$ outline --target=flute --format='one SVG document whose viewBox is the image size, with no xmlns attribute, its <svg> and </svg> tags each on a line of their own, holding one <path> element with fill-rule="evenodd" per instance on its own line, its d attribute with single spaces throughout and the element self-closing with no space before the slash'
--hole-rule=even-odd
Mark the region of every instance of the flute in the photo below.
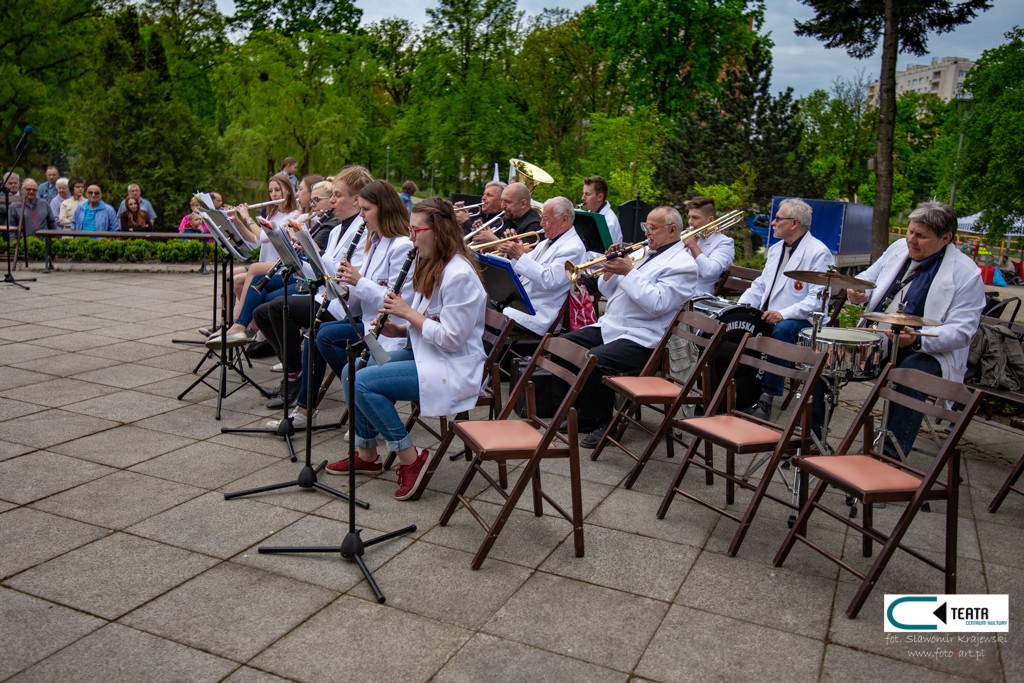
<svg viewBox="0 0 1024 683">
<path fill-rule="evenodd" d="M 285 200 L 285 198 L 279 198 L 281 199 L 271 200 L 267 201 L 248 205 L 250 209 L 253 208 L 259 208 L 270 205 L 283 203 Z M 237 207 L 233 207 L 233 210 L 237 210 Z"/>
<path fill-rule="evenodd" d="M 389 292 L 399 295 L 413 263 L 417 255 L 418 250 L 414 247 L 410 251 L 402 268 Z M 380 313 L 374 322 L 372 330 L 368 336 L 372 336 L 376 342 L 389 316 L 389 313 Z M 361 361 L 364 366 L 370 355 L 369 345 L 364 349 L 361 355 Z"/>
</svg>

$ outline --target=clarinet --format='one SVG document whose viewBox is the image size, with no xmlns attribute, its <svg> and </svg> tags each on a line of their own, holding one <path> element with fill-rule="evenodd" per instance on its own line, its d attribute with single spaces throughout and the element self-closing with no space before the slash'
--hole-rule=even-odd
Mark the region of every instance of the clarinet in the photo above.
<svg viewBox="0 0 1024 683">
<path fill-rule="evenodd" d="M 344 261 L 350 262 L 359 241 L 366 228 L 366 223 L 362 223 L 357 229 L 356 233 L 345 254 Z M 317 310 L 313 325 L 316 330 L 323 321 L 323 318 L 327 311 L 329 303 L 329 298 L 325 289 L 323 300 Z"/>
<path fill-rule="evenodd" d="M 409 252 L 401 270 L 398 275 L 394 284 L 388 293 L 394 293 L 399 295 L 413 263 L 417 255 L 418 250 L 414 247 Z M 381 332 L 389 316 L 389 313 L 381 313 L 377 318 L 370 333 L 376 338 L 379 338 Z M 361 355 L 361 361 L 364 367 L 369 358 L 370 352 L 368 348 L 364 348 Z"/>
<path fill-rule="evenodd" d="M 363 221 L 357 229 L 352 241 L 349 246 L 343 260 L 349 263 L 366 228 L 366 223 Z"/>
</svg>

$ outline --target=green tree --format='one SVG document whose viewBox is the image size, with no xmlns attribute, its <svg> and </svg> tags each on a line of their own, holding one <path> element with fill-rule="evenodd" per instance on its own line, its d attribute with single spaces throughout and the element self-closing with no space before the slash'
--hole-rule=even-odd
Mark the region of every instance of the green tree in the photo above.
<svg viewBox="0 0 1024 683">
<path fill-rule="evenodd" d="M 972 20 L 978 12 L 991 8 L 991 0 L 884 0 L 880 2 L 851 4 L 848 0 L 800 0 L 815 11 L 815 16 L 807 21 L 795 21 L 798 35 L 815 36 L 829 48 L 843 48 L 853 57 L 861 58 L 873 55 L 880 41 L 882 49 L 879 96 L 879 123 L 875 157 L 876 180 L 872 234 L 872 256 L 877 259 L 887 247 L 893 187 L 893 145 L 896 115 L 895 79 L 897 54 L 901 52 L 920 56 L 926 54 L 929 33 L 944 33 Z"/>
<path fill-rule="evenodd" d="M 362 13 L 351 0 L 235 0 L 236 13 L 229 19 L 230 26 L 252 32 L 273 30 L 289 36 L 298 34 L 322 31 L 329 33 L 354 33 L 358 28 Z"/>
<path fill-rule="evenodd" d="M 962 119 L 964 142 L 957 173 L 962 180 L 958 187 L 958 206 L 962 192 L 972 207 L 983 212 L 981 222 L 992 236 L 1001 235 L 1017 221 L 1024 219 L 1024 93 L 1020 86 L 1024 79 L 1024 29 L 1015 27 L 1005 35 L 1007 43 L 985 52 L 968 75 L 965 86 L 972 94 L 971 106 Z"/>
<path fill-rule="evenodd" d="M 636 197 L 638 192 L 643 199 L 654 200 L 654 181 L 657 160 L 661 158 L 666 135 L 665 124 L 654 107 L 646 106 L 619 117 L 608 117 L 602 114 L 594 114 L 585 132 L 587 151 L 581 164 L 587 175 L 602 175 L 609 184 L 609 200 L 613 206 Z M 571 184 L 577 193 L 582 184 L 582 177 Z"/>
</svg>

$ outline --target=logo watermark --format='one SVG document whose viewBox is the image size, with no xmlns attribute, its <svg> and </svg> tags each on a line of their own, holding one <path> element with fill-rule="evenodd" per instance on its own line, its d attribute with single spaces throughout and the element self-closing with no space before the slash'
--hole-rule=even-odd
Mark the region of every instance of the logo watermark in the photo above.
<svg viewBox="0 0 1024 683">
<path fill-rule="evenodd" d="M 886 594 L 884 600 L 884 631 L 890 633 L 934 632 L 938 633 L 1009 632 L 1009 606 L 1007 594 L 986 595 L 982 594 L 896 595 Z"/>
</svg>

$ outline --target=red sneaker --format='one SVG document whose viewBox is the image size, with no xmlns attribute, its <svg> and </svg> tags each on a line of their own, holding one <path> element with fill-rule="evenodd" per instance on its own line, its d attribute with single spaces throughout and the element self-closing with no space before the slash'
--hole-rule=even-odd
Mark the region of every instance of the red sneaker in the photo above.
<svg viewBox="0 0 1024 683">
<path fill-rule="evenodd" d="M 399 465 L 398 472 L 399 488 L 393 496 L 398 500 L 407 500 L 412 497 L 419 486 L 427 470 L 428 451 L 424 449 L 418 453 L 415 461 L 408 465 Z"/>
<path fill-rule="evenodd" d="M 355 472 L 367 472 L 374 473 L 382 471 L 383 467 L 381 463 L 377 461 L 369 462 L 362 460 L 357 454 L 355 458 L 356 463 Z M 349 469 L 349 459 L 347 458 L 328 464 L 325 469 L 325 473 L 339 475 L 348 473 Z"/>
</svg>

